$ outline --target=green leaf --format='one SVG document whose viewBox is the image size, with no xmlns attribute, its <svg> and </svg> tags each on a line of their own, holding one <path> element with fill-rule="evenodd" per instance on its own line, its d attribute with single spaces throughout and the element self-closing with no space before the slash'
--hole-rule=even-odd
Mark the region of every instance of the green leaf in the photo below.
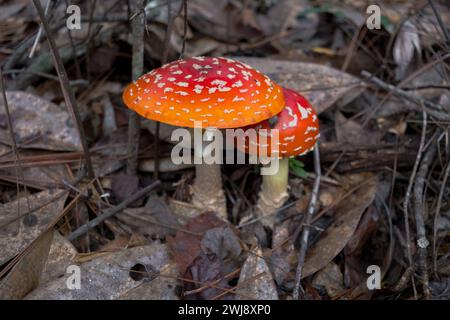
<svg viewBox="0 0 450 320">
<path fill-rule="evenodd" d="M 389 33 L 393 33 L 395 28 L 394 29 L 394 24 L 390 21 L 388 17 L 384 15 L 381 15 L 381 20 L 380 18 L 381 24 Z"/>
<path fill-rule="evenodd" d="M 308 177 L 307 176 L 307 173 L 304 168 L 304 163 L 301 161 L 294 158 L 290 158 L 289 161 L 289 167 L 292 173 L 299 177 L 304 178 Z"/>
</svg>

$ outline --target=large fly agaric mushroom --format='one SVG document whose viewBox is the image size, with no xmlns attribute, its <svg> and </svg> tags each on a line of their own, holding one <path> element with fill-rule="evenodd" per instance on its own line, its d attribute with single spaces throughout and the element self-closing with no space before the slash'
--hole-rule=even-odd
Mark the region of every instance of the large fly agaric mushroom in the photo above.
<svg viewBox="0 0 450 320">
<path fill-rule="evenodd" d="M 176 126 L 195 128 L 196 123 L 200 122 L 203 128 L 237 128 L 260 122 L 271 117 L 281 111 L 284 105 L 283 94 L 281 88 L 267 77 L 251 67 L 228 58 L 200 57 L 195 57 L 189 59 L 175 61 L 167 64 L 146 74 L 127 86 L 123 93 L 123 100 L 127 106 L 146 118 Z M 226 219 L 226 208 L 219 164 L 201 164 L 196 166 L 196 177 L 193 187 L 193 203 L 204 208 L 215 211 L 221 217 Z"/>
<path fill-rule="evenodd" d="M 265 154 L 278 160 L 279 164 L 277 173 L 272 175 L 263 175 L 263 181 L 257 204 L 257 211 L 258 215 L 263 216 L 262 223 L 266 226 L 273 228 L 275 217 L 274 213 L 284 204 L 288 197 L 287 189 L 288 185 L 289 158 L 305 154 L 314 149 L 314 146 L 320 135 L 317 114 L 308 101 L 300 94 L 290 89 L 283 88 L 285 102 L 285 106 L 282 111 L 275 116 L 260 123 L 246 127 L 244 130 L 253 129 L 259 130 L 263 129 L 270 130 L 278 130 L 278 148 L 272 148 L 272 140 L 270 134 L 264 144 L 260 143 L 260 135 L 256 135 L 256 141 L 244 141 L 237 147 L 251 153 L 257 150 L 257 155 Z M 249 143 L 256 145 L 257 149 L 249 148 Z"/>
</svg>

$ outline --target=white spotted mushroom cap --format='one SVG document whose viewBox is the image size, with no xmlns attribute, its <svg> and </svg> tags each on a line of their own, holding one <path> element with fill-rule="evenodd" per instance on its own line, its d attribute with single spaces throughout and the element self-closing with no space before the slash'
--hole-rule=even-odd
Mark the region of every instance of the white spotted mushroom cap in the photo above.
<svg viewBox="0 0 450 320">
<path fill-rule="evenodd" d="M 284 105 L 283 93 L 280 87 L 265 75 L 247 65 L 231 59 L 220 57 L 196 57 L 188 59 L 171 62 L 142 76 L 127 86 L 123 93 L 123 101 L 127 106 L 146 118 L 177 126 L 194 127 L 194 121 L 202 122 L 203 127 L 230 128 L 243 127 L 267 119 L 281 111 Z"/>
<path fill-rule="evenodd" d="M 274 157 L 282 158 L 303 155 L 313 150 L 316 142 L 320 138 L 319 129 L 319 123 L 316 111 L 311 106 L 309 102 L 302 95 L 291 89 L 283 88 L 285 103 L 284 109 L 273 118 L 251 126 L 248 126 L 243 130 L 256 129 L 259 133 L 261 129 L 267 129 L 268 135 L 266 142 L 261 141 L 261 133 L 256 136 L 256 139 L 238 142 L 238 148 L 252 154 L 265 154 Z M 278 150 L 271 151 L 272 135 L 270 130 L 278 129 L 279 135 Z M 249 148 L 249 144 L 253 144 L 254 148 Z"/>
</svg>

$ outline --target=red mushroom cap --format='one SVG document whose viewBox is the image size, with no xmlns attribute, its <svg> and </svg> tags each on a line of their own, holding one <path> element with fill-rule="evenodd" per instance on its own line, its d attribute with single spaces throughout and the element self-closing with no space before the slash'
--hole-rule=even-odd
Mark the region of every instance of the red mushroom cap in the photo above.
<svg viewBox="0 0 450 320">
<path fill-rule="evenodd" d="M 291 89 L 283 88 L 283 92 L 285 101 L 285 106 L 283 110 L 271 119 L 266 120 L 254 125 L 248 126 L 243 130 L 254 129 L 278 129 L 279 133 L 278 152 L 271 153 L 271 134 L 267 138 L 267 142 L 261 146 L 259 143 L 260 135 L 257 136 L 257 141 L 240 141 L 243 143 L 238 143 L 238 148 L 247 152 L 251 152 L 248 143 L 253 144 L 257 147 L 258 154 L 265 154 L 272 157 L 278 156 L 280 158 L 291 157 L 304 154 L 313 150 L 315 144 L 319 137 L 319 124 L 317 114 L 305 97 Z"/>
<path fill-rule="evenodd" d="M 236 128 L 259 122 L 272 116 L 279 112 L 284 106 L 283 92 L 280 87 L 263 74 L 249 66 L 231 59 L 220 57 L 195 57 L 190 59 L 174 61 L 146 74 L 127 86 L 123 93 L 123 100 L 127 106 L 146 118 L 155 120 L 177 126 L 194 127 L 194 121 L 201 121 L 204 127 L 229 128 Z"/>
</svg>

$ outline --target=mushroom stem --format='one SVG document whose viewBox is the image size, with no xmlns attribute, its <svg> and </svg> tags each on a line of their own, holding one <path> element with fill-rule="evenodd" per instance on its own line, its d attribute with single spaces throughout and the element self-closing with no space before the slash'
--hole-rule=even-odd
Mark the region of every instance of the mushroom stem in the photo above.
<svg viewBox="0 0 450 320">
<path fill-rule="evenodd" d="M 196 175 L 193 187 L 193 198 L 192 200 L 193 204 L 201 208 L 215 212 L 217 216 L 227 221 L 226 199 L 222 187 L 221 169 L 220 164 L 207 164 L 203 163 L 195 165 Z"/>
<path fill-rule="evenodd" d="M 263 180 L 257 204 L 257 215 L 260 217 L 264 217 L 261 221 L 263 225 L 273 229 L 275 222 L 276 215 L 274 213 L 285 203 L 288 198 L 288 194 L 287 190 L 288 186 L 289 162 L 289 158 L 283 158 L 279 160 L 279 168 L 277 173 L 273 175 L 263 175 Z"/>
</svg>

